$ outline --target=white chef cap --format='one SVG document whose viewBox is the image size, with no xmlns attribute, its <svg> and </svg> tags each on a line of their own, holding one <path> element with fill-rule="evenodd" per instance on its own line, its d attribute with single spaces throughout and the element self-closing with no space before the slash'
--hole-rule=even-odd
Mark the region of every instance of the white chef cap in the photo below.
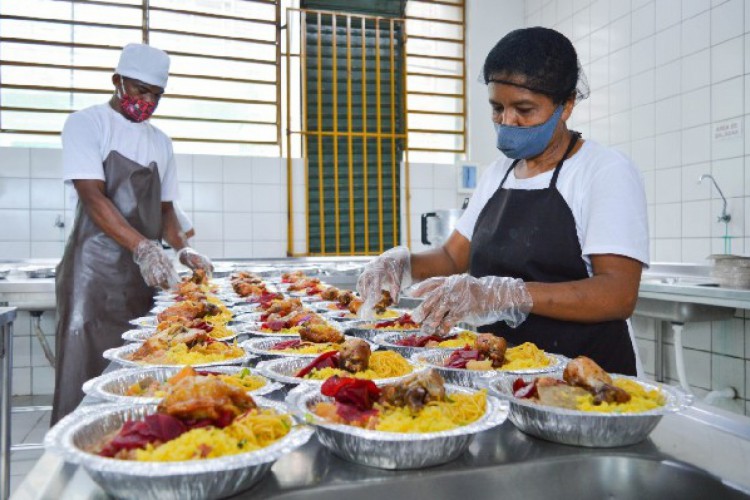
<svg viewBox="0 0 750 500">
<path fill-rule="evenodd" d="M 166 52 L 154 47 L 143 44 L 128 44 L 123 49 L 117 66 L 115 72 L 125 77 L 138 80 L 150 85 L 155 85 L 165 89 L 167 84 L 170 61 L 170 59 Z"/>
</svg>

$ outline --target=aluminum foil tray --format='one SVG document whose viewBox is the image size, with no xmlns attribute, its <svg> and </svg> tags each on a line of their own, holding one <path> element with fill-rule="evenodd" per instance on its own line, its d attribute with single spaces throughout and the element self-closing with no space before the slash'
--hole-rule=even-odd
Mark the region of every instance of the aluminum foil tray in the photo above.
<svg viewBox="0 0 750 500">
<path fill-rule="evenodd" d="M 495 377 L 500 373 L 517 376 L 522 375 L 539 375 L 543 374 L 552 375 L 562 372 L 568 359 L 561 355 L 545 353 L 554 360 L 549 366 L 543 368 L 511 371 L 489 370 L 474 370 L 450 368 L 443 366 L 446 359 L 450 356 L 452 351 L 443 349 L 431 349 L 411 355 L 410 361 L 414 364 L 436 369 L 442 375 L 446 382 L 469 387 L 482 387 L 481 381 L 486 379 Z"/>
<path fill-rule="evenodd" d="M 124 366 L 147 368 L 158 368 L 156 367 L 167 368 L 177 366 L 185 366 L 183 365 L 170 365 L 148 364 L 143 364 L 126 359 L 125 356 L 131 354 L 142 345 L 139 343 L 132 343 L 116 348 L 107 349 L 103 354 L 104 358 L 118 363 Z M 215 362 L 198 364 L 192 364 L 193 368 L 215 366 L 238 365 L 244 365 L 257 357 L 246 352 L 242 357 Z"/>
<path fill-rule="evenodd" d="M 96 442 L 108 433 L 115 431 L 128 419 L 138 419 L 156 411 L 156 405 L 124 405 L 106 404 L 77 410 L 60 421 L 45 437 L 46 450 L 60 454 L 66 462 L 81 465 L 96 482 L 109 494 L 116 498 L 146 500 L 170 500 L 213 499 L 225 497 L 249 488 L 261 480 L 277 459 L 305 444 L 314 432 L 306 426 L 295 426 L 288 435 L 262 450 L 212 459 L 177 462 L 139 462 L 101 457 L 82 450 Z M 259 406 L 287 412 L 283 404 L 257 398 Z"/>
<path fill-rule="evenodd" d="M 437 347 L 433 348 L 406 346 L 396 345 L 398 344 L 393 343 L 408 336 L 417 334 L 413 332 L 390 332 L 388 333 L 380 333 L 373 338 L 373 342 L 384 349 L 391 350 L 398 352 L 403 356 L 408 358 L 417 353 L 432 350 L 439 350 L 449 352 L 459 349 L 457 348 L 451 348 Z M 458 333 L 464 331 L 464 329 L 456 329 L 450 333 Z"/>
<path fill-rule="evenodd" d="M 257 322 L 253 323 L 247 322 L 243 325 L 242 333 L 256 336 L 279 338 L 292 339 L 299 336 L 297 333 L 265 332 L 261 330 L 262 322 Z M 335 322 L 328 322 L 329 325 L 340 331 L 344 330 L 341 325 Z"/>
<path fill-rule="evenodd" d="M 163 382 L 180 371 L 183 367 L 173 367 L 169 368 L 140 368 L 117 370 L 92 379 L 83 384 L 83 390 L 87 395 L 112 402 L 126 404 L 155 404 L 161 401 L 161 397 L 144 397 L 126 396 L 125 393 L 130 386 L 148 377 Z M 253 396 L 263 396 L 281 388 L 282 384 L 263 378 L 267 381 L 264 386 L 256 390 L 247 392 Z M 261 376 L 257 371 L 237 366 L 220 366 L 211 368 L 211 371 L 228 374 L 233 374 L 243 370 L 249 370 L 252 375 Z"/>
<path fill-rule="evenodd" d="M 296 335 L 289 339 L 282 339 L 266 337 L 261 337 L 248 340 L 241 343 L 240 346 L 249 353 L 256 355 L 262 359 L 275 359 L 279 357 L 306 358 L 313 359 L 321 354 L 302 354 L 274 351 L 269 348 L 279 342 L 286 340 L 294 340 L 300 338 Z M 378 346 L 372 343 L 368 342 L 372 351 L 378 350 Z M 345 338 L 349 339 L 354 338 L 346 335 Z"/>
<path fill-rule="evenodd" d="M 121 335 L 122 339 L 128 342 L 143 342 L 145 341 L 156 333 L 155 329 L 140 328 L 138 329 L 134 329 L 128 330 Z M 232 332 L 232 335 L 215 340 L 228 341 L 233 340 L 244 333 L 240 330 L 237 330 L 233 328 L 227 328 L 228 331 Z"/>
<path fill-rule="evenodd" d="M 493 428 L 503 423 L 508 416 L 508 407 L 506 403 L 491 396 L 487 397 L 487 409 L 484 416 L 472 424 L 452 430 L 428 433 L 399 433 L 368 430 L 341 424 L 334 424 L 316 416 L 309 409 L 314 403 L 332 400 L 320 394 L 319 387 L 304 385 L 296 388 L 289 393 L 286 399 L 291 411 L 315 427 L 317 436 L 320 442 L 335 454 L 346 460 L 367 466 L 385 469 L 417 469 L 433 466 L 454 460 L 468 448 L 477 433 Z M 446 389 L 448 393 L 472 393 L 476 390 L 447 384 Z"/>
<path fill-rule="evenodd" d="M 155 328 L 158 324 L 156 316 L 144 316 L 129 320 L 129 324 L 134 326 L 142 328 Z"/>
<path fill-rule="evenodd" d="M 664 415 L 681 411 L 692 404 L 693 397 L 675 387 L 613 373 L 612 378 L 625 378 L 634 380 L 648 389 L 659 389 L 665 396 L 666 401 L 663 407 L 646 412 L 625 414 L 613 413 L 599 413 L 579 411 L 540 405 L 527 400 L 515 398 L 511 387 L 516 376 L 501 375 L 484 381 L 484 385 L 490 393 L 511 403 L 509 419 L 517 428 L 523 432 L 549 441 L 577 446 L 602 448 L 632 445 L 645 440 Z M 535 377 L 527 375 L 522 377 L 527 381 Z"/>
<path fill-rule="evenodd" d="M 257 364 L 256 369 L 261 375 L 278 382 L 290 385 L 303 385 L 320 386 L 325 381 L 295 377 L 294 374 L 311 362 L 310 358 L 304 358 L 298 357 L 283 357 L 271 360 L 262 361 Z M 415 367 L 411 373 L 398 377 L 393 377 L 374 380 L 378 384 L 395 382 L 423 370 Z"/>
</svg>

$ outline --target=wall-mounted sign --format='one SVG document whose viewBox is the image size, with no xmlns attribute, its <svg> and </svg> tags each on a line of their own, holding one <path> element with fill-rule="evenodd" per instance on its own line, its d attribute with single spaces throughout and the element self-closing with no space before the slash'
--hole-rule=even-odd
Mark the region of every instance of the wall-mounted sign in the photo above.
<svg viewBox="0 0 750 500">
<path fill-rule="evenodd" d="M 460 163 L 458 171 L 458 193 L 472 193 L 476 187 L 478 179 L 478 164 L 472 163 Z"/>
<path fill-rule="evenodd" d="M 721 141 L 735 139 L 741 139 L 743 136 L 743 126 L 741 118 L 736 118 L 713 124 L 712 134 L 713 140 L 719 140 Z"/>
</svg>

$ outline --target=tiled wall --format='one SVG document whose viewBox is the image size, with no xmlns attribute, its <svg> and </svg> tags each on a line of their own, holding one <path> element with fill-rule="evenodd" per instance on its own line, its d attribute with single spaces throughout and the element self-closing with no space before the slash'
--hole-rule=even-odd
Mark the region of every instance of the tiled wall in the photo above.
<svg viewBox="0 0 750 500">
<path fill-rule="evenodd" d="M 23 311 L 18 313 L 14 323 L 13 342 L 13 372 L 12 376 L 13 388 L 12 395 L 48 395 L 53 393 L 54 385 L 54 370 L 47 361 L 40 343 L 34 333 L 35 321 L 28 312 Z M 53 353 L 55 348 L 55 331 L 56 319 L 53 311 L 47 311 L 41 317 L 40 326 Z"/>
<path fill-rule="evenodd" d="M 750 4 L 740 0 L 525 0 L 525 25 L 554 27 L 565 34 L 574 42 L 591 88 L 591 97 L 577 105 L 569 124 L 589 138 L 613 146 L 629 155 L 642 170 L 646 184 L 651 233 L 651 256 L 654 261 L 703 262 L 710 253 L 724 253 L 724 226 L 716 222 L 722 205 L 715 190 L 706 182 L 698 184 L 700 174 L 712 173 L 729 200 L 728 209 L 732 217 L 728 228 L 734 253 L 750 252 L 750 168 L 745 145 L 750 138 L 750 57 Z M 735 411 L 750 413 L 750 322 L 740 310 L 737 318 L 727 322 L 687 324 L 684 333 L 685 356 L 689 380 L 699 394 L 730 385 L 739 391 L 740 399 L 722 404 Z M 647 361 L 647 371 L 654 373 L 654 321 L 638 317 L 635 322 L 641 351 Z M 667 375 L 675 381 L 673 340 L 667 335 L 664 355 Z M 722 125 L 737 133 L 719 138 Z"/>
</svg>

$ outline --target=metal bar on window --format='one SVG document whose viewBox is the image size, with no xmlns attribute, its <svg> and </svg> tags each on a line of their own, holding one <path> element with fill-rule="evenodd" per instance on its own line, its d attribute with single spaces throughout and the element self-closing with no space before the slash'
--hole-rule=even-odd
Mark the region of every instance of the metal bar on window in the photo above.
<svg viewBox="0 0 750 500">
<path fill-rule="evenodd" d="M 410 0 L 408 1 L 429 4 L 433 4 L 449 6 L 454 7 L 463 7 L 465 2 L 453 2 L 441 0 Z"/>
<path fill-rule="evenodd" d="M 464 45 L 465 41 L 464 39 L 460 39 L 440 37 L 435 37 L 423 35 L 410 35 L 410 39 L 417 39 L 431 41 L 436 41 L 448 43 L 452 43 Z"/>
<path fill-rule="evenodd" d="M 412 16 L 407 15 L 406 18 L 407 21 L 411 20 L 431 22 L 456 25 L 460 25 L 463 23 L 460 21 L 452 20 L 435 18 Z"/>
<path fill-rule="evenodd" d="M 395 67 L 394 21 L 390 20 L 389 25 L 390 73 L 390 90 L 391 132 L 391 188 L 392 194 L 391 198 L 392 204 L 392 235 L 393 246 L 397 245 L 398 239 L 398 233 L 397 235 L 398 226 L 397 222 L 398 218 L 396 202 L 397 198 L 396 187 L 396 158 L 397 152 L 395 134 L 397 133 L 395 120 L 396 108 L 395 103 L 396 99 L 395 90 Z"/>
<path fill-rule="evenodd" d="M 437 60 L 454 61 L 459 62 L 463 61 L 464 57 L 442 56 L 432 54 L 428 54 L 414 53 L 408 52 L 406 57 L 415 58 Z"/>
<path fill-rule="evenodd" d="M 382 142 L 380 136 L 382 132 L 381 115 L 381 66 L 380 50 L 375 50 L 376 60 L 376 120 L 378 137 L 377 138 L 377 175 L 378 209 L 379 241 L 379 251 L 381 254 L 384 250 L 383 229 L 383 193 L 382 170 Z M 380 25 L 379 27 L 380 18 L 375 18 L 375 27 L 376 47 L 380 48 Z"/>
<path fill-rule="evenodd" d="M 294 252 L 294 226 L 293 203 L 293 184 L 291 127 L 290 91 L 291 85 L 287 85 L 286 100 L 286 124 L 287 156 L 286 160 L 287 172 L 287 256 L 292 256 Z M 291 53 L 291 13 L 287 11 L 286 36 L 286 44 L 287 52 Z M 287 80 L 291 80 L 291 57 L 286 57 L 286 70 Z M 281 141 L 279 137 L 280 155 L 281 153 Z M 280 106 L 277 106 L 277 112 L 280 113 Z M 277 28 L 280 29 L 280 21 Z M 277 91 L 280 91 L 280 87 L 277 87 Z M 280 128 L 276 129 L 280 134 Z M 276 37 L 280 40 L 280 35 Z M 279 69 L 281 61 L 279 61 Z M 280 50 L 280 43 L 278 49 Z M 280 52 L 278 52 L 279 58 Z"/>
<path fill-rule="evenodd" d="M 402 81 L 401 104 L 403 112 L 403 127 L 406 134 L 404 141 L 404 180 L 406 197 L 405 204 L 406 232 L 406 246 L 411 249 L 411 231 L 410 178 L 409 148 L 408 137 L 408 116 L 407 101 L 406 97 L 408 90 L 408 81 L 406 69 L 406 57 L 404 57 L 404 70 L 402 73 Z M 403 47 L 407 47 L 408 35 L 406 29 L 406 22 L 402 26 Z"/>
<path fill-rule="evenodd" d="M 319 203 L 320 221 L 319 221 L 321 241 L 321 252 L 325 254 L 326 242 L 324 204 L 324 192 L 323 185 L 324 181 L 323 168 L 323 157 L 322 153 L 323 147 L 322 135 L 318 135 L 318 171 Z M 317 26 L 318 30 L 317 43 L 317 120 L 318 130 L 322 130 L 322 61 L 322 22 L 320 11 L 317 15 Z"/>
<path fill-rule="evenodd" d="M 435 78 L 451 79 L 462 80 L 464 77 L 460 75 L 456 75 L 438 74 L 434 73 L 414 72 L 406 72 L 407 76 L 409 76 Z"/>
<path fill-rule="evenodd" d="M 337 45 L 337 16 L 332 14 L 331 19 L 332 45 L 332 76 L 333 118 L 333 150 L 334 160 L 333 164 L 334 184 L 334 209 L 335 231 L 335 249 L 336 255 L 340 255 L 340 217 L 339 206 L 338 143 L 338 98 Z"/>
<path fill-rule="evenodd" d="M 364 197 L 364 229 L 365 253 L 370 253 L 369 236 L 369 207 L 368 174 L 368 161 L 367 114 L 367 92 L 366 63 L 366 21 L 364 17 L 361 18 L 361 52 L 362 74 L 362 120 L 363 154 L 363 175 Z"/>
<path fill-rule="evenodd" d="M 307 96 L 307 46 L 306 42 L 307 24 L 307 15 L 300 15 L 301 22 L 300 33 L 300 56 L 299 60 L 301 68 L 302 90 L 302 96 Z M 309 189 L 304 189 L 305 195 L 305 207 L 307 251 L 309 252 L 310 244 L 310 223 L 309 204 L 310 194 Z M 304 164 L 304 177 L 306 185 L 309 180 L 309 154 L 307 140 L 302 140 L 302 153 Z M 307 115 L 307 107 L 301 99 L 302 117 L 301 127 L 304 132 L 308 127 Z M 287 84 L 288 88 L 291 89 L 291 85 Z"/>
<path fill-rule="evenodd" d="M 346 15 L 346 37 L 347 91 L 347 148 L 348 166 L 349 210 L 350 252 L 354 252 L 356 248 L 355 241 L 355 229 L 354 220 L 355 216 L 354 207 L 354 190 L 353 185 L 354 181 L 353 172 L 353 141 L 352 118 L 352 73 L 351 40 L 351 15 Z"/>
<path fill-rule="evenodd" d="M 414 91 L 410 91 L 406 94 L 413 95 L 418 95 L 434 97 L 458 98 L 462 98 L 464 94 L 460 93 L 444 93 L 434 92 Z"/>
</svg>

